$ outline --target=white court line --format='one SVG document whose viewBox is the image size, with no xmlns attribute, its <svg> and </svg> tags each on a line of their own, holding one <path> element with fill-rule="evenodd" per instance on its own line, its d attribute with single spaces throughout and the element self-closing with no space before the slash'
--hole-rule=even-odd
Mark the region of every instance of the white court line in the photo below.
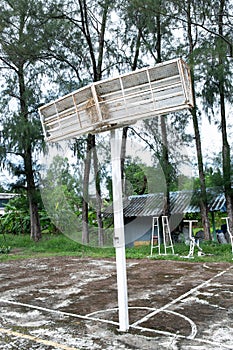
<svg viewBox="0 0 233 350">
<path fill-rule="evenodd" d="M 175 338 L 179 339 L 178 338 L 187 340 L 191 340 L 195 342 L 202 343 L 210 345 L 219 347 L 219 349 L 226 349 L 233 350 L 231 346 L 214 341 L 198 338 L 194 338 L 196 335 L 197 330 L 196 325 L 192 320 L 185 316 L 176 312 L 175 312 L 168 310 L 164 310 L 164 312 L 169 313 L 176 314 L 174 315 L 180 316 L 187 320 L 190 324 L 192 328 L 192 333 L 188 336 L 175 333 L 170 333 L 172 332 L 158 330 L 145 327 L 137 326 L 130 325 L 130 328 L 133 328 L 137 330 L 158 334 Z M 118 308 L 111 308 L 113 309 L 102 310 L 91 313 L 87 316 L 90 316 L 99 313 L 103 313 L 107 311 L 118 311 Z M 140 309 L 155 310 L 154 308 L 148 307 L 129 307 L 129 309 Z"/>
<path fill-rule="evenodd" d="M 141 331 L 148 332 L 153 332 L 159 334 L 173 337 L 179 339 L 177 338 L 189 340 L 191 339 L 183 335 L 171 333 L 169 332 L 157 330 L 139 326 L 134 326 L 133 328 Z M 198 338 L 192 339 L 193 342 L 203 343 L 206 344 L 219 347 L 219 349 L 227 349 L 231 350 L 233 349 L 231 345 L 224 344 L 216 341 L 216 342 L 209 340 Z"/>
<path fill-rule="evenodd" d="M 205 263 L 203 265 L 204 268 L 212 270 L 214 268 L 212 268 Z"/>
<path fill-rule="evenodd" d="M 56 314 L 68 316 L 86 320 L 97 321 L 104 323 L 111 324 L 118 326 L 119 326 L 119 323 L 103 319 L 95 318 L 88 316 L 84 316 L 66 312 L 50 309 L 32 305 L 31 304 L 27 304 L 11 301 L 0 299 L 0 302 L 26 307 L 43 311 L 47 312 L 56 313 Z M 170 332 L 157 330 L 139 326 L 135 326 L 131 325 L 130 328 L 133 328 L 138 330 L 162 335 L 169 336 L 175 338 L 185 339 L 190 340 L 189 336 L 182 335 L 173 333 Z M 220 343 L 202 339 L 196 338 L 195 339 L 191 339 L 196 342 L 203 343 L 216 346 L 216 345 L 221 349 L 228 349 L 232 350 L 232 346 L 230 346 Z M 117 308 L 113 309 L 109 309 L 109 311 L 116 311 L 119 309 Z M 100 311 L 98 312 L 104 312 L 104 310 Z M 137 307 L 140 308 L 144 308 L 142 307 Z M 168 309 L 167 312 L 169 312 Z M 152 308 L 147 308 L 150 309 Z M 5 333 L 7 332 L 6 330 Z"/>
<path fill-rule="evenodd" d="M 52 313 L 55 313 L 59 315 L 74 317 L 81 319 L 94 321 L 94 322 L 98 321 L 100 322 L 114 325 L 119 326 L 119 323 L 103 319 L 96 318 L 90 316 L 96 313 L 92 313 L 85 316 L 46 308 L 18 302 L 6 300 L 4 299 L 0 299 L 0 302 L 10 304 L 26 307 Z M 188 292 L 184 294 L 179 297 L 158 310 L 154 310 L 151 314 L 148 314 L 146 320 L 161 311 L 168 312 L 172 313 L 173 312 L 165 309 L 169 307 L 178 301 L 182 300 L 184 298 L 188 295 L 191 294 L 209 283 L 213 280 L 219 277 L 233 268 L 233 265 L 227 269 L 219 273 L 210 279 L 204 282 L 198 286 L 192 289 Z M 129 326 L 132 328 L 137 329 L 141 331 L 146 331 L 167 336 L 176 337 L 174 338 L 190 339 L 190 336 L 186 336 L 169 332 L 157 330 L 139 326 L 136 324 L 143 322 L 144 318 L 133 324 Z M 228 346 L 228 345 L 203 339 L 196 338 L 192 341 L 217 346 L 221 349 L 228 349 L 232 350 L 232 346 Z M 115 309 L 108 309 L 111 310 L 118 310 L 117 308 Z M 151 307 L 146 309 L 152 309 Z M 102 311 L 97 311 L 100 312 Z"/>
<path fill-rule="evenodd" d="M 195 323 L 189 318 L 188 317 L 177 312 L 172 311 L 168 310 L 164 310 L 163 312 L 173 314 L 184 319 L 190 324 L 191 328 L 191 334 L 186 338 L 193 339 L 194 339 L 197 333 L 197 327 Z M 89 314 L 86 316 L 92 316 L 96 314 L 110 312 L 114 311 L 118 311 L 118 308 L 111 308 L 113 309 L 100 310 Z M 149 310 L 154 311 L 157 309 L 150 307 L 129 307 L 130 310 L 136 309 L 145 310 Z M 134 326 L 129 326 L 132 327 Z"/>
<path fill-rule="evenodd" d="M 79 318 L 87 320 L 98 321 L 105 323 L 113 324 L 114 325 L 119 326 L 119 323 L 109 321 L 104 319 L 94 318 L 88 316 L 84 316 L 55 310 L 39 307 L 33 305 L 20 303 L 11 301 L 7 301 L 1 298 L 0 300 L 9 304 L 13 304 L 30 308 L 37 309 L 48 312 L 55 313 L 68 316 Z M 142 331 L 147 332 L 168 336 L 170 337 L 190 340 L 190 336 L 186 336 L 169 332 L 137 326 L 129 326 L 135 329 Z M 232 347 L 227 345 L 202 339 L 194 338 L 193 341 L 218 346 L 220 350 L 221 348 L 228 349 L 232 350 Z M 0 328 L 0 332 L 5 333 L 11 334 L 23 338 L 33 340 L 31 336 L 25 335 L 20 333 L 7 330 Z M 62 349 L 66 349 L 66 345 L 58 344 L 56 345 Z M 47 342 L 42 339 L 37 338 L 39 342 L 43 343 Z M 116 311 L 119 309 L 118 308 L 106 310 L 109 311 Z M 102 309 L 99 313 L 104 312 Z M 138 307 L 139 309 L 144 307 Z M 152 309 L 151 307 L 146 309 Z M 169 310 L 164 312 L 170 312 Z M 52 345 L 51 343 L 46 345 Z"/>
<path fill-rule="evenodd" d="M 197 333 L 197 327 L 193 320 L 192 320 L 186 316 L 182 314 L 172 311 L 168 310 L 164 310 L 164 312 L 173 314 L 180 317 L 184 319 L 189 323 L 190 323 L 191 329 L 191 334 L 188 336 L 186 337 L 189 339 L 194 339 Z"/>
<path fill-rule="evenodd" d="M 167 309 L 171 306 L 175 304 L 185 298 L 191 294 L 192 294 L 198 290 L 212 282 L 215 279 L 221 276 L 233 268 L 233 266 L 230 266 L 229 268 L 223 271 L 222 271 L 208 280 L 202 283 L 194 288 L 190 290 L 184 294 L 173 300 L 169 303 L 147 315 L 141 319 L 132 324 L 133 328 L 134 327 L 148 320 L 152 317 L 161 312 Z"/>
<path fill-rule="evenodd" d="M 87 316 L 70 313 L 52 309 L 44 308 L 45 307 L 35 306 L 30 304 L 17 302 L 15 301 L 11 301 L 3 299 L 0 299 L 0 304 L 1 302 L 4 303 L 9 304 L 26 307 L 33 309 L 34 309 L 51 313 L 55 313 L 59 315 L 73 317 L 86 320 L 96 321 L 100 321 L 104 323 L 107 323 L 118 326 L 119 324 L 116 322 L 115 322 L 108 320 L 95 318 Z"/>
</svg>

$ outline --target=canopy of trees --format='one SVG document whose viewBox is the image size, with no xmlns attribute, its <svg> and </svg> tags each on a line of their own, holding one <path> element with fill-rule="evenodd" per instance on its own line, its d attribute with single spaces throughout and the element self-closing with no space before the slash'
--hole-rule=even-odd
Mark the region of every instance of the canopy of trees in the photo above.
<svg viewBox="0 0 233 350">
<path fill-rule="evenodd" d="M 191 163 L 194 171 L 199 179 L 198 185 L 201 191 L 200 204 L 203 225 L 206 237 L 210 239 L 206 187 L 213 183 L 210 179 L 211 172 L 204 169 L 212 166 L 212 173 L 225 193 L 231 230 L 233 227 L 233 199 L 231 155 L 232 151 L 232 139 L 231 120 L 233 96 L 232 92 L 233 56 L 233 6 L 231 0 L 117 0 L 113 2 L 109 0 L 94 1 L 90 0 L 20 0 L 16 1 L 0 0 L 1 7 L 0 20 L 0 69 L 1 73 L 0 102 L 0 149 L 1 169 L 9 171 L 12 176 L 12 182 L 9 187 L 27 194 L 30 219 L 31 238 L 36 241 L 41 238 L 41 227 L 39 214 L 37 189 L 40 170 L 39 155 L 46 151 L 38 111 L 39 106 L 94 81 L 130 71 L 181 56 L 190 66 L 192 79 L 195 108 L 191 111 L 173 114 L 166 117 L 149 120 L 134 127 L 125 128 L 123 132 L 122 147 L 122 175 L 132 183 L 134 193 L 142 194 L 149 190 L 151 178 L 146 176 L 147 172 L 152 173 L 151 168 L 161 168 L 164 174 L 166 184 L 164 213 L 169 215 L 169 191 L 179 187 L 181 183 L 190 188 L 190 175 L 184 179 L 179 171 L 179 164 Z M 95 218 L 98 228 L 98 243 L 103 246 L 103 189 L 109 190 L 107 197 L 111 197 L 111 187 L 109 183 L 109 152 L 104 145 L 109 135 L 87 135 L 70 143 L 70 148 L 76 158 L 75 172 L 83 175 L 77 186 L 79 198 L 77 202 L 82 216 L 82 239 L 84 243 L 89 243 L 88 214 L 95 207 Z M 202 136 L 208 138 L 208 130 L 203 130 L 202 123 L 206 118 L 219 129 L 219 138 L 222 142 L 221 154 L 213 154 L 213 160 L 203 155 Z M 126 149 L 126 140 L 137 139 L 143 149 L 150 150 L 155 163 L 146 170 L 139 164 L 131 164 Z M 173 148 L 172 137 L 177 134 L 183 146 L 192 150 L 191 157 Z M 94 174 L 95 202 L 91 204 L 90 195 L 91 168 Z M 99 154 L 104 154 L 105 163 L 101 165 L 98 161 Z M 192 125 L 193 130 L 187 134 L 187 125 Z M 70 178 L 65 190 L 68 191 L 71 182 Z M 218 156 L 218 162 L 214 161 L 214 156 Z M 71 185 L 72 199 L 74 189 Z"/>
</svg>

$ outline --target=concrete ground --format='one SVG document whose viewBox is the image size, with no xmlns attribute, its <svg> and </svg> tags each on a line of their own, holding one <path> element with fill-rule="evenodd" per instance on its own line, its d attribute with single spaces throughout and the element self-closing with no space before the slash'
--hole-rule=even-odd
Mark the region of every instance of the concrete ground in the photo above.
<svg viewBox="0 0 233 350">
<path fill-rule="evenodd" d="M 30 350 L 34 349 L 43 350 L 63 349 L 68 350 L 91 350 L 102 349 L 106 350 L 133 349 L 206 350 L 233 349 L 233 282 L 232 277 L 233 265 L 225 263 L 194 263 L 190 261 L 181 262 L 152 260 L 127 260 L 127 267 L 130 329 L 127 333 L 119 332 L 118 323 L 116 269 L 115 259 L 101 259 L 69 257 L 52 257 L 4 262 L 0 264 L 0 349 L 5 350 L 11 349 Z"/>
</svg>

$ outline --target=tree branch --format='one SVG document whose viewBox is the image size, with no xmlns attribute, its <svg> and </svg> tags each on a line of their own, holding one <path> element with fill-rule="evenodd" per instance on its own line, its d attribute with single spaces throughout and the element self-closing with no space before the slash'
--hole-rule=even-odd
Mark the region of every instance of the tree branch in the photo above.
<svg viewBox="0 0 233 350">
<path fill-rule="evenodd" d="M 13 70 L 18 74 L 18 70 L 17 67 L 16 67 L 7 61 L 7 59 L 3 58 L 5 57 L 0 56 L 0 60 L 6 64 L 8 68 L 12 69 Z"/>
<path fill-rule="evenodd" d="M 233 57 L 233 43 L 225 36 L 211 29 L 207 28 L 204 24 L 198 23 L 194 21 L 191 20 L 191 25 L 193 25 L 197 27 L 199 27 L 203 29 L 209 33 L 221 38 L 222 40 L 226 42 L 229 47 L 230 53 L 230 57 Z M 174 19 L 182 22 L 187 24 L 187 20 L 178 16 L 172 15 L 167 15 L 167 13 L 161 12 L 161 16 L 162 15 L 166 17 L 170 17 Z"/>
</svg>

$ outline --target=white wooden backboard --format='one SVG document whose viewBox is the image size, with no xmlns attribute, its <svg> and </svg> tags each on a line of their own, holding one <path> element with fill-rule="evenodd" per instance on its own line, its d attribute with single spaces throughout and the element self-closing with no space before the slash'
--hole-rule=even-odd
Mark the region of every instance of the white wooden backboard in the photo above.
<svg viewBox="0 0 233 350">
<path fill-rule="evenodd" d="M 96 133 L 123 126 L 132 124 L 139 120 L 153 117 L 157 115 L 163 115 L 171 112 L 193 107 L 193 99 L 191 85 L 190 72 L 188 67 L 182 59 L 175 59 L 158 64 L 153 67 L 145 68 L 113 78 L 93 83 L 85 87 L 75 91 L 39 108 L 44 133 L 47 141 L 57 141 L 76 137 L 82 134 L 89 133 Z"/>
</svg>

